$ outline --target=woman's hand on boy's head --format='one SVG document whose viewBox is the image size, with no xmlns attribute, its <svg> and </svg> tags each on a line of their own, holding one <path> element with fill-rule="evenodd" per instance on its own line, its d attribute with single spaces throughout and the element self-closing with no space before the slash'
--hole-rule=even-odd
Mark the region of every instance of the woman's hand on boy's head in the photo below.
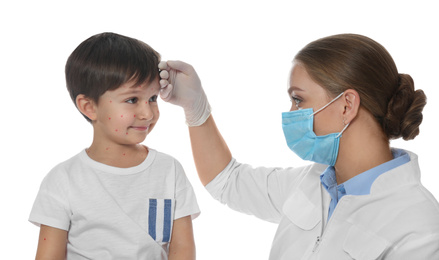
<svg viewBox="0 0 439 260">
<path fill-rule="evenodd" d="M 186 123 L 190 126 L 197 126 L 203 124 L 210 114 L 210 106 L 207 100 L 207 98 L 201 85 L 201 82 L 196 72 L 192 66 L 186 63 L 179 61 L 161 61 L 159 64 L 159 69 L 161 69 L 160 76 L 161 78 L 160 83 L 161 87 L 160 96 L 164 101 L 183 107 L 186 117 Z"/>
<path fill-rule="evenodd" d="M 160 76 L 161 93 L 160 94 L 162 99 L 173 104 L 181 106 L 185 109 L 195 101 L 194 99 L 200 94 L 204 92 L 197 74 L 192 66 L 186 63 L 179 61 L 161 61 L 159 64 L 159 69 L 161 69 Z"/>
<path fill-rule="evenodd" d="M 160 88 L 161 86 L 160 92 L 160 96 L 164 101 L 169 102 L 170 100 L 171 94 L 173 87 L 173 85 L 168 81 L 169 77 L 169 72 L 167 71 L 171 69 L 168 66 L 166 61 L 161 61 L 158 66 L 161 71 L 160 72 Z"/>
<path fill-rule="evenodd" d="M 199 79 L 197 74 L 192 66 L 186 63 L 179 61 L 161 61 L 159 64 L 159 69 L 161 70 L 160 75 L 161 80 L 160 81 L 161 89 L 165 95 L 162 98 L 166 101 L 172 101 L 173 100 L 165 100 L 172 97 L 168 97 L 174 86 L 178 86 L 179 90 L 178 92 L 183 95 L 187 92 L 192 90 L 201 89 L 201 83 Z M 180 98 L 180 96 L 176 95 L 175 98 Z M 169 86 L 170 90 L 167 90 Z"/>
</svg>

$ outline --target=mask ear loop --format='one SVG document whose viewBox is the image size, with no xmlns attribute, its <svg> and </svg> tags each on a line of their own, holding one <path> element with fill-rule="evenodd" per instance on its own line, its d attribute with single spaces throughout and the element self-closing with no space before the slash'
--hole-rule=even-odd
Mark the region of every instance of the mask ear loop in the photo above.
<svg viewBox="0 0 439 260">
<path fill-rule="evenodd" d="M 316 114 L 324 109 L 334 102 L 344 94 L 344 92 L 341 93 L 331 101 L 327 104 L 309 116 L 310 117 Z M 350 123 L 346 124 L 344 128 L 342 130 L 335 138 L 336 138 L 340 137 L 345 130 L 346 130 Z"/>
<path fill-rule="evenodd" d="M 348 124 L 346 124 L 344 128 L 342 130 L 335 138 L 337 138 L 341 136 L 342 134 L 347 128 L 350 124 L 349 122 Z"/>
<path fill-rule="evenodd" d="M 335 98 L 327 104 L 315 112 L 308 117 L 310 117 L 316 114 L 324 109 L 334 102 L 344 94 L 344 92 L 341 93 Z"/>
</svg>

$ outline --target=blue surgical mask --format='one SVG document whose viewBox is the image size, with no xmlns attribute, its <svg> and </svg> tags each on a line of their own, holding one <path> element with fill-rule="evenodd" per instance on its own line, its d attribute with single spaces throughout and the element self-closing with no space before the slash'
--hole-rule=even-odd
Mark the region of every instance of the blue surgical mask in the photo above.
<svg viewBox="0 0 439 260">
<path fill-rule="evenodd" d="M 346 125 L 340 133 L 333 133 L 322 136 L 318 136 L 314 133 L 313 128 L 314 115 L 321 111 L 342 96 L 343 92 L 325 106 L 313 113 L 313 109 L 311 108 L 287 112 L 282 113 L 282 126 L 288 147 L 300 157 L 305 160 L 309 160 L 318 163 L 334 166 L 337 159 L 339 147 L 339 142 L 343 132 L 345 131 L 349 124 Z"/>
</svg>

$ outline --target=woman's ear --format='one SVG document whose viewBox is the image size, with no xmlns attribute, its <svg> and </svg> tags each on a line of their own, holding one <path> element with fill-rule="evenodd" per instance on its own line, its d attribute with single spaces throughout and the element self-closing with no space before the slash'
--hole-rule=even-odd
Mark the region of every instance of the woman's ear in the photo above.
<svg viewBox="0 0 439 260">
<path fill-rule="evenodd" d="M 344 115 L 344 123 L 347 124 L 351 123 L 354 120 L 358 113 L 360 105 L 360 97 L 357 91 L 356 91 L 352 89 L 349 89 L 344 92 L 343 99 L 345 104 L 343 117 Z"/>
<path fill-rule="evenodd" d="M 94 101 L 90 98 L 89 98 L 82 94 L 79 94 L 76 98 L 76 105 L 78 109 L 81 113 L 87 117 L 92 121 L 96 120 L 97 115 L 96 112 L 96 105 Z"/>
</svg>

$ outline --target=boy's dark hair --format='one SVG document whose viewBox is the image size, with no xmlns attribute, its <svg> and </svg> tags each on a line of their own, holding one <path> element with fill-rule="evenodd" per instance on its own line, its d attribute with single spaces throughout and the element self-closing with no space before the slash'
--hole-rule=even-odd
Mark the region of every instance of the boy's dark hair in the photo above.
<svg viewBox="0 0 439 260">
<path fill-rule="evenodd" d="M 136 39 L 113 33 L 103 33 L 92 36 L 84 41 L 72 52 L 67 61 L 65 69 L 67 88 L 76 107 L 76 98 L 80 93 L 91 99 L 97 104 L 100 96 L 107 91 L 116 89 L 128 81 L 133 80 L 136 85 L 146 81 L 151 82 L 157 78 L 159 73 L 158 66 L 160 59 L 160 54 L 145 43 Z M 90 119 L 84 116 L 89 123 Z"/>
</svg>

